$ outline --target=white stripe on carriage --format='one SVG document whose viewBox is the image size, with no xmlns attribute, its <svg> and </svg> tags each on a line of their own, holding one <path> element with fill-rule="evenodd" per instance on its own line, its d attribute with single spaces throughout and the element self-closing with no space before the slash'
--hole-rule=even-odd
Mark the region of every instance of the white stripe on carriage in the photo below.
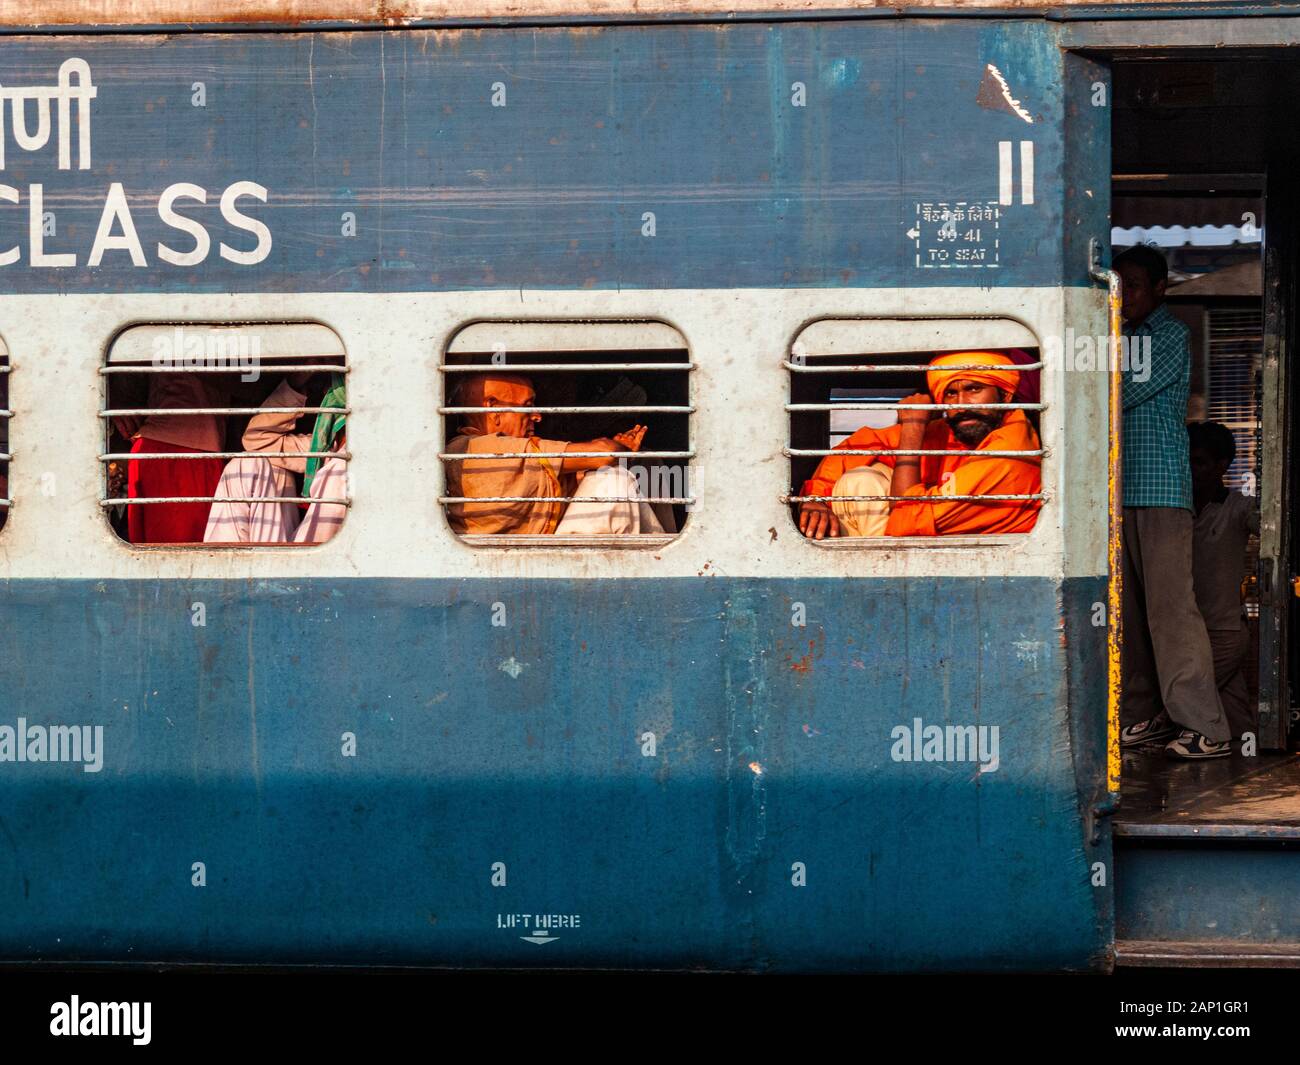
<svg viewBox="0 0 1300 1065">
<path fill-rule="evenodd" d="M 811 320 L 870 316 L 944 319 L 1001 316 L 1021 322 L 1039 337 L 1063 335 L 1066 324 L 1089 336 L 1106 332 L 1095 292 L 1052 288 L 939 287 L 899 289 L 528 291 L 362 294 L 349 293 L 5 295 L 5 338 L 14 368 L 11 404 L 23 414 L 12 422 L 9 497 L 17 502 L 0 538 L 0 578 L 283 579 L 381 577 L 480 579 L 701 577 L 701 571 L 736 578 L 1007 576 L 1095 576 L 1104 572 L 1106 478 L 1105 415 L 1106 375 L 1046 371 L 1043 396 L 1044 493 L 1050 498 L 1033 532 L 1023 537 L 811 544 L 800 536 L 779 497 L 791 493 L 787 456 L 790 345 Z M 467 321 L 539 319 L 658 319 L 678 328 L 690 344 L 692 474 L 696 503 L 682 534 L 668 544 L 658 536 L 633 545 L 578 547 L 566 542 L 540 547 L 471 545 L 452 535 L 436 499 L 443 493 L 439 407 L 448 403 L 438 362 L 447 342 Z M 102 512 L 102 392 L 94 387 L 110 340 L 128 321 L 319 321 L 337 330 L 349 355 L 351 517 L 331 542 L 302 550 L 134 547 L 118 540 Z"/>
</svg>

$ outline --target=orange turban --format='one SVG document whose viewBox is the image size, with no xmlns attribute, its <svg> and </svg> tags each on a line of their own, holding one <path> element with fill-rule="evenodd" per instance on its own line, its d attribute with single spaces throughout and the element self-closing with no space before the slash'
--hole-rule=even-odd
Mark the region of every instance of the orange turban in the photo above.
<svg viewBox="0 0 1300 1065">
<path fill-rule="evenodd" d="M 950 382 L 957 379 L 968 380 L 993 386 L 1007 393 L 1015 393 L 1021 374 L 1016 370 L 1003 368 L 1015 366 L 1014 361 L 1004 354 L 986 351 L 964 351 L 937 356 L 928 365 L 933 368 L 927 371 L 927 385 L 932 397 L 936 403 L 944 402 L 941 398 Z M 988 367 L 988 369 L 949 369 L 945 367 Z"/>
<path fill-rule="evenodd" d="M 470 375 L 459 388 L 457 396 L 459 406 L 486 406 L 489 399 L 495 400 L 502 406 L 526 406 L 534 400 L 535 392 L 529 379 L 520 375 L 484 373 L 480 375 Z"/>
</svg>

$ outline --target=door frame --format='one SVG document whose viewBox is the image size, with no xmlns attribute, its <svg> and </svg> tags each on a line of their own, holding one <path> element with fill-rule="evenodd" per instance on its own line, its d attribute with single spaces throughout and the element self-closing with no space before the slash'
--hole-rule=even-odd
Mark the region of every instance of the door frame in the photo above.
<svg viewBox="0 0 1300 1065">
<path fill-rule="evenodd" d="M 1283 239 L 1269 240 L 1270 232 L 1276 233 L 1275 214 L 1266 189 L 1263 309 L 1264 313 L 1264 340 L 1261 364 L 1260 546 L 1257 579 L 1259 598 L 1259 744 L 1261 748 L 1286 749 L 1290 704 L 1288 637 L 1293 599 L 1291 512 L 1292 465 L 1290 458 L 1290 384 L 1287 365 L 1291 302 L 1288 295 L 1295 285 L 1282 250 L 1295 232 L 1296 204 L 1289 205 Z"/>
<path fill-rule="evenodd" d="M 1261 521 L 1259 563 L 1256 576 L 1259 599 L 1258 748 L 1286 750 L 1291 713 L 1289 634 L 1300 626 L 1298 572 L 1290 520 L 1296 507 L 1296 467 L 1290 460 L 1292 390 L 1297 380 L 1285 370 L 1291 346 L 1288 332 L 1295 310 L 1296 282 L 1300 264 L 1286 259 L 1281 250 L 1285 245 L 1300 247 L 1300 202 L 1293 202 L 1281 213 L 1270 197 L 1277 194 L 1277 184 L 1269 179 L 1272 168 L 1261 163 L 1265 212 L 1264 283 L 1262 301 L 1264 338 L 1260 372 L 1261 402 L 1261 438 L 1259 492 Z M 1241 19 L 1176 18 L 1066 23 L 1061 36 L 1061 47 L 1103 64 L 1109 75 L 1117 62 L 1141 60 L 1199 60 L 1221 62 L 1288 56 L 1300 38 L 1300 17 Z M 1285 213 L 1286 223 L 1279 237 L 1278 214 Z M 1292 184 L 1293 200 L 1300 198 L 1300 184 Z M 1114 121 L 1113 105 L 1107 119 Z"/>
</svg>

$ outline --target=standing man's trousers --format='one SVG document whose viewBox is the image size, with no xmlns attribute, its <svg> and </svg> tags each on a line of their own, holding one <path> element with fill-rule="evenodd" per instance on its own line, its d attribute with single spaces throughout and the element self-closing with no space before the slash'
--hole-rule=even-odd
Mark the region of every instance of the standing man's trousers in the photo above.
<svg viewBox="0 0 1300 1065">
<path fill-rule="evenodd" d="M 1154 717 L 1162 707 L 1174 722 L 1218 742 L 1228 741 L 1231 733 L 1217 691 L 1210 640 L 1194 596 L 1192 566 L 1192 513 L 1187 509 L 1163 507 L 1123 508 L 1123 567 L 1122 726 Z"/>
</svg>

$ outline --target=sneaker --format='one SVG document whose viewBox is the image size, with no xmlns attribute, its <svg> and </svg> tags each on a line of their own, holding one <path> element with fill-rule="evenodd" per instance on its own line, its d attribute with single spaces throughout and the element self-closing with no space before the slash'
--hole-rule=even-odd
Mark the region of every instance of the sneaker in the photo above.
<svg viewBox="0 0 1300 1065">
<path fill-rule="evenodd" d="M 1231 741 L 1216 742 L 1208 740 L 1206 736 L 1189 729 L 1183 729 L 1177 739 L 1166 745 L 1165 752 L 1167 756 L 1187 760 L 1205 759 L 1230 756 L 1231 752 Z"/>
<path fill-rule="evenodd" d="M 1154 717 L 1127 727 L 1121 730 L 1120 737 L 1121 748 L 1126 749 L 1164 741 L 1174 736 L 1178 730 L 1166 712 L 1162 711 Z"/>
</svg>

